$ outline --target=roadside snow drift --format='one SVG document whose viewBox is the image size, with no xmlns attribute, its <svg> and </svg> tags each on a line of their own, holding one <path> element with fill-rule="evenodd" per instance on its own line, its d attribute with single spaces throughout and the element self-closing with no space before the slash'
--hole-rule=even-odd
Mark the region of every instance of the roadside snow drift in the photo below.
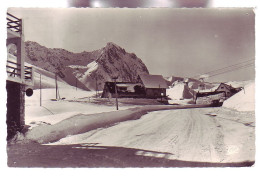
<svg viewBox="0 0 260 177">
<path fill-rule="evenodd" d="M 225 107 L 237 110 L 238 111 L 254 111 L 255 109 L 255 82 L 253 82 L 246 85 L 243 90 L 242 90 L 238 93 L 234 95 L 228 99 L 224 102 L 223 107 Z"/>
<path fill-rule="evenodd" d="M 143 116 L 138 120 L 122 122 L 110 127 L 100 128 L 84 133 L 65 137 L 58 141 L 47 145 L 73 145 L 79 148 L 86 149 L 104 147 L 115 147 L 132 148 L 137 149 L 136 155 L 141 156 L 147 156 L 159 158 L 175 159 L 187 161 L 224 163 L 227 162 L 235 162 L 254 161 L 255 150 L 254 143 L 254 118 L 253 114 L 241 112 L 232 111 L 220 108 L 202 108 L 198 109 L 168 110 L 151 112 Z"/>
<path fill-rule="evenodd" d="M 45 124 L 49 124 L 53 125 L 65 119 L 67 119 L 76 115 L 81 114 L 87 115 L 92 114 L 110 112 L 115 110 L 115 105 L 105 105 L 101 103 L 94 103 L 96 98 L 90 98 L 95 95 L 96 91 L 86 91 L 79 89 L 76 92 L 75 88 L 63 88 L 59 90 L 60 97 L 65 99 L 54 101 L 51 100 L 55 99 L 55 89 L 42 89 L 42 106 L 40 106 L 40 90 L 34 90 L 33 96 L 29 97 L 25 97 L 25 124 L 30 126 L 29 130 L 37 126 Z M 129 108 L 138 107 L 134 105 L 122 105 L 119 110 L 124 110 Z"/>
<path fill-rule="evenodd" d="M 118 122 L 122 122 L 122 121 L 139 119 L 142 116 L 148 113 L 148 112 L 160 110 L 176 109 L 191 108 L 200 107 L 201 105 L 178 106 L 160 105 L 147 106 L 132 108 L 125 110 L 116 111 L 104 113 L 92 114 L 88 115 L 84 114 L 79 114 L 53 125 L 44 125 L 36 127 L 28 131 L 25 136 L 25 140 L 29 140 L 36 141 L 40 143 L 47 143 L 56 141 L 69 135 L 73 135 L 82 133 L 102 127 L 110 126 Z"/>
<path fill-rule="evenodd" d="M 174 100 L 184 99 L 188 99 L 192 98 L 192 94 L 189 92 L 188 85 L 187 87 L 184 83 L 181 83 L 177 84 L 173 87 L 166 90 L 166 92 L 169 98 L 173 99 Z"/>
</svg>

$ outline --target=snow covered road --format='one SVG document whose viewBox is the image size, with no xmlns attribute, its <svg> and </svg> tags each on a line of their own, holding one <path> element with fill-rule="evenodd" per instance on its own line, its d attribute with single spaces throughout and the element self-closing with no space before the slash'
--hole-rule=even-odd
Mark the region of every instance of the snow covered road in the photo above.
<svg viewBox="0 0 260 177">
<path fill-rule="evenodd" d="M 145 156 L 153 156 L 161 158 L 174 159 L 187 161 L 210 162 L 222 163 L 229 162 L 233 162 L 254 161 L 254 125 L 250 124 L 254 121 L 254 115 L 238 113 L 233 113 L 222 108 L 199 108 L 195 109 L 172 110 L 151 112 L 140 119 L 122 122 L 110 127 L 96 129 L 82 134 L 70 136 L 62 139 L 51 145 L 80 144 L 84 146 L 92 145 L 103 146 L 143 149 L 135 153 L 136 155 Z M 147 150 L 150 151 L 162 152 L 162 154 L 146 152 Z"/>
</svg>

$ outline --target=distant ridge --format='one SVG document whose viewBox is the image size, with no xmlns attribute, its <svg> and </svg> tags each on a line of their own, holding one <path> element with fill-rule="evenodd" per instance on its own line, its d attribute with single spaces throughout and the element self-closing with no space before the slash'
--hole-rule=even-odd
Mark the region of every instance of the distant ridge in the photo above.
<svg viewBox="0 0 260 177">
<path fill-rule="evenodd" d="M 107 45 L 101 49 L 90 52 L 73 53 L 63 49 L 53 49 L 45 47 L 36 42 L 28 41 L 25 44 L 25 49 L 26 53 L 25 58 L 26 62 L 39 67 L 48 71 L 55 73 L 61 72 L 65 77 L 62 79 L 69 84 L 75 86 L 77 80 L 81 83 L 87 88 L 84 89 L 94 90 L 98 89 L 99 90 L 103 89 L 104 82 L 108 81 L 112 81 L 112 77 L 117 76 L 119 81 L 129 81 L 133 82 L 137 81 L 137 76 L 140 74 L 150 74 L 147 68 L 140 58 L 137 57 L 134 53 L 130 53 L 126 52 L 123 48 L 111 42 L 107 43 Z"/>
</svg>

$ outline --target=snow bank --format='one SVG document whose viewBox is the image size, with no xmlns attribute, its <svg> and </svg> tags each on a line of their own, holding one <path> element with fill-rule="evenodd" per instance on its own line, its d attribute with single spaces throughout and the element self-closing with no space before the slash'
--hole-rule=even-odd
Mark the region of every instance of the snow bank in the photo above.
<svg viewBox="0 0 260 177">
<path fill-rule="evenodd" d="M 174 100 L 178 100 L 183 98 L 183 94 L 184 84 L 178 84 L 173 87 L 168 89 L 166 89 L 166 93 L 168 96 L 170 98 Z"/>
<path fill-rule="evenodd" d="M 79 114 L 53 125 L 44 125 L 36 127 L 28 131 L 25 136 L 25 141 L 29 140 L 30 141 L 36 141 L 40 143 L 46 143 L 53 142 L 70 135 L 73 135 L 82 133 L 102 127 L 110 126 L 118 122 L 122 122 L 122 121 L 138 119 L 149 112 L 154 111 L 161 110 L 176 109 L 191 108 L 200 107 L 201 105 L 178 106 L 160 105 L 152 105 L 148 106 L 133 108 L 125 110 L 116 111 L 104 113 L 92 114 L 88 115 L 84 114 Z"/>
<path fill-rule="evenodd" d="M 53 124 L 55 124 L 63 120 L 79 114 L 81 113 L 86 115 L 88 114 L 92 114 L 110 112 L 115 110 L 115 106 L 97 105 L 98 104 L 88 103 L 73 102 L 63 101 L 52 101 L 47 104 L 43 102 L 43 106 L 35 105 L 28 106 L 26 107 L 25 116 L 25 121 L 26 125 L 33 127 L 37 126 L 42 123 Z M 131 108 L 136 106 L 120 106 L 120 110 Z"/>
<path fill-rule="evenodd" d="M 185 85 L 187 84 L 182 83 L 178 83 L 180 84 L 176 84 L 174 87 L 167 89 L 166 88 L 166 93 L 170 99 L 171 98 L 173 100 L 187 99 L 192 98 L 192 94 L 189 91 L 188 86 Z"/>
<path fill-rule="evenodd" d="M 234 95 L 228 99 L 224 102 L 223 107 L 225 107 L 237 110 L 238 111 L 254 111 L 255 109 L 255 82 L 252 82 L 248 84 L 244 87 L 244 90 L 242 90 L 238 93 Z"/>
<path fill-rule="evenodd" d="M 42 89 L 42 106 L 40 106 L 40 90 L 34 90 L 33 96 L 29 97 L 25 97 L 25 124 L 31 126 L 31 128 L 44 124 L 54 124 L 71 117 L 76 115 L 80 113 L 87 114 L 93 114 L 97 113 L 115 111 L 115 106 L 98 105 L 91 103 L 91 97 L 97 92 L 93 91 L 86 91 L 79 89 L 75 90 L 75 88 L 63 88 L 59 90 L 60 96 L 61 98 L 65 98 L 65 100 L 55 101 L 50 101 L 55 98 L 55 93 L 56 93 L 55 89 Z M 124 106 L 119 109 L 126 109 L 134 106 Z M 85 98 L 83 102 L 76 102 L 79 100 L 83 100 Z"/>
<path fill-rule="evenodd" d="M 254 161 L 255 157 L 254 148 L 254 128 L 250 126 L 244 126 L 245 123 L 254 122 L 254 116 L 247 113 L 242 114 L 235 111 L 231 111 L 226 109 L 213 108 L 207 109 L 195 109 L 159 111 L 149 113 L 134 121 L 126 121 L 110 127 L 101 128 L 80 134 L 63 138 L 58 141 L 47 145 L 74 145 L 75 147 L 87 149 L 105 147 L 114 147 L 133 148 L 137 150 L 134 154 L 138 155 L 187 161 L 206 162 L 215 162 L 220 163 L 233 162 Z M 208 115 L 212 113 L 216 116 L 217 121 Z"/>
</svg>

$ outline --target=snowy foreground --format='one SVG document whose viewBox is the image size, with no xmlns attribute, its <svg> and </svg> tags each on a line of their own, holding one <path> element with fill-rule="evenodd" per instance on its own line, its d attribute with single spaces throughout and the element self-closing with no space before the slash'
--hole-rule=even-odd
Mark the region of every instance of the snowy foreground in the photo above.
<svg viewBox="0 0 260 177">
<path fill-rule="evenodd" d="M 254 161 L 254 155 L 255 151 L 254 142 L 254 124 L 253 115 L 247 114 L 237 114 L 233 113 L 228 110 L 220 108 L 199 108 L 195 109 L 173 110 L 151 112 L 137 120 L 133 120 L 122 122 L 110 127 L 96 129 L 79 135 L 69 136 L 50 145 L 81 144 L 83 149 L 88 147 L 88 145 L 122 147 L 141 149 L 135 155 L 152 156 L 160 158 L 175 159 L 188 161 L 207 162 L 233 162 Z M 145 152 L 148 150 L 153 152 Z"/>
<path fill-rule="evenodd" d="M 228 163 L 239 162 L 254 161 L 255 149 L 255 125 L 254 102 L 254 83 L 250 83 L 245 89 L 232 97 L 223 104 L 227 107 L 213 108 L 203 108 L 175 109 L 175 105 L 169 106 L 158 105 L 140 106 L 124 104 L 120 104 L 120 111 L 116 111 L 114 105 L 108 105 L 101 102 L 94 102 L 95 92 L 76 90 L 70 86 L 59 90 L 62 100 L 58 101 L 52 101 L 51 99 L 55 98 L 55 89 L 51 88 L 42 90 L 42 107 L 39 103 L 39 90 L 35 91 L 33 97 L 26 97 L 26 113 L 25 118 L 26 124 L 31 126 L 25 137 L 17 137 L 25 142 L 35 141 L 49 148 L 54 148 L 63 147 L 87 150 L 92 149 L 120 148 L 129 149 L 135 149 L 134 156 L 152 157 L 157 159 L 180 160 L 192 162 Z M 246 107 L 240 106 L 246 102 Z M 118 159 L 121 164 L 123 159 Z M 72 151 L 70 156 L 74 156 Z"/>
</svg>

